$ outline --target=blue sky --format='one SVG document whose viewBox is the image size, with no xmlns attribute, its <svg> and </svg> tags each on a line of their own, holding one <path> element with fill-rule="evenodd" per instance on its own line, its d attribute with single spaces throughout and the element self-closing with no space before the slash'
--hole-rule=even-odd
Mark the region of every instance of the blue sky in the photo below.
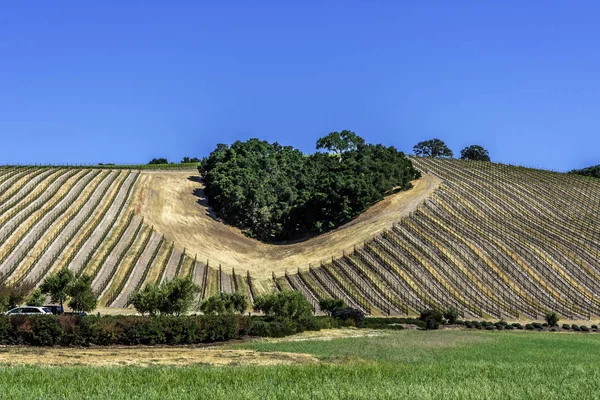
<svg viewBox="0 0 600 400">
<path fill-rule="evenodd" d="M 178 161 L 184 156 L 206 156 L 216 144 L 257 137 L 313 152 L 316 139 L 334 130 L 351 129 L 370 142 L 380 142 L 410 152 L 416 142 L 439 136 L 457 153 L 468 144 L 482 144 L 496 161 L 561 170 L 600 163 L 600 49 L 598 45 L 600 5 L 596 2 L 520 1 L 479 1 L 317 1 L 287 2 L 243 1 L 183 2 L 123 1 L 115 2 L 54 1 L 4 2 L 0 16 L 0 163 L 143 163 L 156 156 Z"/>
</svg>

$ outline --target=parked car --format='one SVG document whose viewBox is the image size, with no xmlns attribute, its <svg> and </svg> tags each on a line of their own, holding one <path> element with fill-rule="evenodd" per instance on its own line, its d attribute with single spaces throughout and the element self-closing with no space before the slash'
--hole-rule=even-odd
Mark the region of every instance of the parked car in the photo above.
<svg viewBox="0 0 600 400">
<path fill-rule="evenodd" d="M 64 313 L 64 310 L 62 306 L 58 305 L 45 305 L 44 308 L 48 308 L 51 312 L 51 313 L 55 315 L 59 315 Z"/>
<path fill-rule="evenodd" d="M 18 307 L 13 309 L 6 312 L 5 315 L 51 315 L 52 311 L 46 307 L 41 307 L 25 306 L 23 307 Z"/>
</svg>

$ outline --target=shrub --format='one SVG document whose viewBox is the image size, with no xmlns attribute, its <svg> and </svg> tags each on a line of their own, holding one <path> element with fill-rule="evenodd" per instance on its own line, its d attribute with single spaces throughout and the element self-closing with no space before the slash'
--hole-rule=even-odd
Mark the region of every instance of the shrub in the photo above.
<svg viewBox="0 0 600 400">
<path fill-rule="evenodd" d="M 360 310 L 347 307 L 345 308 L 337 309 L 332 312 L 331 316 L 335 319 L 348 321 L 352 321 L 355 327 L 359 327 L 359 328 L 364 326 L 364 313 Z"/>
<path fill-rule="evenodd" d="M 571 329 L 571 325 L 567 324 L 563 324 L 562 327 L 562 329 L 566 330 L 570 330 Z"/>
<path fill-rule="evenodd" d="M 143 315 L 147 313 L 151 315 L 157 315 L 158 313 L 166 315 L 181 315 L 187 312 L 191 307 L 196 294 L 200 292 L 200 287 L 194 283 L 190 278 L 182 278 L 176 277 L 169 281 L 156 285 L 152 284 L 148 285 L 142 290 L 134 294 L 131 298 L 130 303 Z"/>
<path fill-rule="evenodd" d="M 503 328 L 507 330 L 512 330 L 516 328 L 512 325 L 508 325 L 508 324 Z"/>
<path fill-rule="evenodd" d="M 534 321 L 531 325 L 536 329 L 542 329 L 542 324 L 535 322 Z"/>
<path fill-rule="evenodd" d="M 580 331 L 580 327 L 577 325 L 576 324 L 572 324 L 571 326 L 572 330 L 576 331 Z"/>
<path fill-rule="evenodd" d="M 423 321 L 427 324 L 427 329 L 438 329 L 440 324 L 442 321 L 443 317 L 442 313 L 438 310 L 434 309 L 429 309 L 421 312 L 419 319 Z"/>
<path fill-rule="evenodd" d="M 342 299 L 324 298 L 319 301 L 319 305 L 320 309 L 330 315 L 336 310 L 339 309 L 347 307 L 345 303 Z"/>
<path fill-rule="evenodd" d="M 221 293 L 214 295 L 203 301 L 200 307 L 201 311 L 205 314 L 232 314 L 236 312 L 243 313 L 247 307 L 247 297 L 237 292 L 232 293 Z"/>
<path fill-rule="evenodd" d="M 557 329 L 554 327 L 553 327 L 549 330 L 552 332 L 557 332 Z"/>
<path fill-rule="evenodd" d="M 496 326 L 494 325 L 486 325 L 485 328 L 487 330 L 496 330 Z"/>
<path fill-rule="evenodd" d="M 590 326 L 592 327 L 590 328 L 594 329 L 598 329 L 598 325 L 594 325 L 596 324 Z"/>
<path fill-rule="evenodd" d="M 554 312 L 547 312 L 545 316 L 545 319 L 548 325 L 551 326 L 558 326 L 559 316 Z"/>
<path fill-rule="evenodd" d="M 449 324 L 455 324 L 457 321 L 459 316 L 459 312 L 453 307 L 451 307 L 445 311 L 443 315 L 443 318 L 445 318 Z"/>
<path fill-rule="evenodd" d="M 513 323 L 512 326 L 517 329 L 523 329 L 522 325 L 519 323 Z"/>
<path fill-rule="evenodd" d="M 531 324 L 526 324 L 525 327 L 526 330 L 533 330 L 535 329 L 533 325 Z"/>
<path fill-rule="evenodd" d="M 584 332 L 589 332 L 590 330 L 587 326 L 583 325 L 581 325 L 580 328 L 581 331 Z"/>
<path fill-rule="evenodd" d="M 312 306 L 301 293 L 294 291 L 289 292 L 282 292 L 260 296 L 255 299 L 254 309 L 257 311 L 262 311 L 266 316 L 281 319 L 286 319 L 297 320 L 305 318 L 310 318 L 312 315 Z"/>
</svg>

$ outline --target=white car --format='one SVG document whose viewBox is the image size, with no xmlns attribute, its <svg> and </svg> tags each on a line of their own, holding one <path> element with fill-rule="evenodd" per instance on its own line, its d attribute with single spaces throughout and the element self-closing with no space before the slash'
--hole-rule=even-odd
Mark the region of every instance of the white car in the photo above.
<svg viewBox="0 0 600 400">
<path fill-rule="evenodd" d="M 24 306 L 22 307 L 18 307 L 13 309 L 6 312 L 5 315 L 42 315 L 53 314 L 49 308 L 43 307 Z"/>
</svg>

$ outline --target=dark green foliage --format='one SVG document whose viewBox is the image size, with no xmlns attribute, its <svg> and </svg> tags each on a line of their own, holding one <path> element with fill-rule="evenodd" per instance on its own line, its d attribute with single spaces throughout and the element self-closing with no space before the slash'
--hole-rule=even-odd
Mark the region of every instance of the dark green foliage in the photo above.
<svg viewBox="0 0 600 400">
<path fill-rule="evenodd" d="M 59 343 L 62 335 L 62 330 L 59 324 L 56 316 L 52 315 L 28 316 L 24 315 L 9 316 L 10 327 L 10 331 L 5 344 L 26 344 L 38 346 L 52 346 Z"/>
<path fill-rule="evenodd" d="M 359 146 L 363 146 L 365 143 L 364 139 L 349 130 L 344 130 L 340 132 L 335 131 L 322 138 L 317 141 L 316 149 L 325 149 L 328 151 L 339 155 L 341 162 L 342 153 L 353 150 L 357 150 Z"/>
<path fill-rule="evenodd" d="M 150 165 L 163 164 L 167 164 L 169 163 L 167 159 L 165 158 L 154 158 L 147 164 Z"/>
<path fill-rule="evenodd" d="M 363 327 L 364 313 L 360 310 L 348 307 L 341 308 L 334 309 L 331 315 L 334 319 L 346 321 L 352 321 L 355 327 Z"/>
<path fill-rule="evenodd" d="M 281 292 L 273 294 L 269 294 L 255 298 L 254 309 L 257 311 L 263 312 L 266 316 L 275 318 L 276 319 L 288 319 L 296 321 L 303 319 L 312 317 L 312 307 L 311 305 L 302 294 L 296 291 L 291 291 L 287 292 Z"/>
<path fill-rule="evenodd" d="M 433 309 L 428 309 L 430 310 L 425 310 L 420 313 L 419 319 L 425 322 L 427 329 L 438 329 L 440 324 L 443 319 L 443 314 L 439 310 Z"/>
<path fill-rule="evenodd" d="M 447 323 L 451 324 L 455 324 L 460 316 L 458 311 L 453 307 L 451 307 L 445 311 L 443 315 L 444 319 L 446 319 Z"/>
<path fill-rule="evenodd" d="M 580 327 L 580 331 L 585 332 L 589 332 L 590 329 L 588 329 L 590 328 L 584 325 L 581 325 Z"/>
<path fill-rule="evenodd" d="M 239 293 L 235 292 L 233 293 L 220 293 L 210 297 L 201 303 L 200 310 L 205 314 L 224 314 L 243 313 L 247 307 L 247 298 Z"/>
<path fill-rule="evenodd" d="M 196 294 L 200 292 L 200 287 L 192 282 L 191 278 L 183 278 L 177 277 L 172 280 L 158 285 L 152 284 L 148 285 L 142 290 L 136 293 L 131 297 L 130 302 L 136 309 L 139 312 L 143 315 L 147 313 L 153 316 L 158 314 L 175 315 L 180 315 L 185 313 L 191 308 Z"/>
<path fill-rule="evenodd" d="M 600 178 L 600 165 L 595 165 L 597 166 L 593 166 L 586 168 L 577 170 L 573 170 L 568 173 L 573 174 L 574 174 L 593 177 L 598 178 Z"/>
<path fill-rule="evenodd" d="M 572 330 L 576 331 L 580 331 L 580 327 L 578 325 L 574 324 L 572 324 L 571 327 Z"/>
<path fill-rule="evenodd" d="M 506 330 L 510 330 L 517 329 L 512 325 L 505 325 L 504 328 Z"/>
<path fill-rule="evenodd" d="M 320 309 L 329 315 L 331 315 L 333 311 L 339 309 L 347 307 L 345 303 L 342 299 L 324 298 L 319 301 L 319 305 Z"/>
<path fill-rule="evenodd" d="M 63 307 L 63 303 L 68 298 L 69 288 L 70 284 L 75 278 L 72 272 L 66 267 L 59 271 L 50 275 L 45 279 L 40 287 L 41 292 L 51 296 L 51 301 L 55 303 L 59 303 L 61 307 Z"/>
<path fill-rule="evenodd" d="M 269 329 L 272 336 L 287 335 L 301 332 L 305 330 L 316 330 L 321 329 L 312 314 L 312 306 L 300 292 L 292 291 L 265 295 L 255 298 L 254 309 L 265 314 L 263 321 L 269 323 L 271 327 L 260 326 L 255 329 Z M 254 332 L 254 328 L 251 328 L 251 333 Z"/>
<path fill-rule="evenodd" d="M 563 324 L 562 327 L 562 329 L 566 330 L 570 330 L 571 329 L 571 325 L 567 324 Z"/>
<path fill-rule="evenodd" d="M 555 327 L 553 327 L 549 330 L 552 332 L 557 332 L 557 328 Z"/>
<path fill-rule="evenodd" d="M 420 319 L 408 318 L 388 317 L 384 318 L 378 317 L 367 317 L 363 319 L 362 328 L 373 329 L 383 329 L 400 330 L 405 328 L 401 325 L 409 324 L 410 325 L 415 325 L 422 329 L 426 329 L 426 323 Z"/>
<path fill-rule="evenodd" d="M 30 295 L 27 299 L 26 301 L 26 305 L 29 306 L 42 306 L 45 304 L 46 300 L 45 296 L 41 292 L 40 288 L 36 288 Z"/>
<path fill-rule="evenodd" d="M 28 295 L 34 288 L 32 284 L 24 283 L 9 285 L 4 282 L 0 284 L 0 312 L 4 312 L 19 306 L 25 302 Z"/>
<path fill-rule="evenodd" d="M 594 329 L 598 329 L 598 325 L 594 325 L 596 324 L 590 326 L 592 327 L 590 328 Z"/>
<path fill-rule="evenodd" d="M 238 338 L 248 333 L 249 317 L 231 315 L 219 316 L 164 316 L 154 317 L 132 316 L 59 316 L 23 316 L 0 317 L 0 345 L 15 344 L 46 346 L 51 346 L 59 344 L 67 346 L 108 345 L 179 345 L 205 343 L 217 341 L 224 341 Z"/>
<path fill-rule="evenodd" d="M 460 158 L 464 160 L 485 161 L 490 162 L 490 158 L 488 150 L 479 145 L 472 145 L 464 148 L 461 152 L 461 156 Z"/>
<path fill-rule="evenodd" d="M 182 164 L 189 163 L 199 163 L 200 161 L 200 159 L 196 157 L 191 158 L 189 157 L 183 157 L 183 160 L 181 162 Z"/>
<path fill-rule="evenodd" d="M 430 140 L 420 142 L 413 147 L 413 150 L 416 156 L 426 157 L 441 158 L 453 158 L 453 153 L 447 146 L 444 142 L 439 139 L 435 138 Z"/>
<path fill-rule="evenodd" d="M 550 326 L 558 326 L 559 316 L 554 312 L 547 312 L 545 316 L 545 319 L 549 327 Z"/>
<path fill-rule="evenodd" d="M 531 325 L 536 329 L 542 329 L 542 325 L 541 323 L 533 322 Z"/>
<path fill-rule="evenodd" d="M 514 323 L 511 325 L 515 328 L 519 330 L 523 330 L 523 326 L 519 323 Z"/>
<path fill-rule="evenodd" d="M 238 141 L 229 146 L 221 144 L 207 157 L 202 160 L 199 169 L 205 185 L 205 193 L 209 203 L 220 218 L 226 222 L 239 227 L 248 235 L 263 241 L 297 240 L 313 234 L 333 229 L 351 220 L 373 204 L 383 199 L 384 195 L 411 187 L 410 181 L 420 176 L 408 158 L 394 148 L 380 145 L 367 145 L 358 137 L 349 140 L 346 145 L 342 143 L 344 139 L 340 136 L 341 143 L 334 144 L 320 143 L 333 151 L 339 151 L 340 157 L 334 157 L 326 153 L 307 155 L 289 146 L 252 139 L 245 142 Z"/>
<path fill-rule="evenodd" d="M 485 328 L 487 330 L 495 330 L 497 329 L 495 325 L 486 325 Z"/>
<path fill-rule="evenodd" d="M 67 292 L 70 297 L 69 306 L 76 312 L 89 312 L 94 310 L 97 305 L 97 298 L 92 289 L 92 277 L 87 275 L 82 275 L 70 283 Z"/>
</svg>

